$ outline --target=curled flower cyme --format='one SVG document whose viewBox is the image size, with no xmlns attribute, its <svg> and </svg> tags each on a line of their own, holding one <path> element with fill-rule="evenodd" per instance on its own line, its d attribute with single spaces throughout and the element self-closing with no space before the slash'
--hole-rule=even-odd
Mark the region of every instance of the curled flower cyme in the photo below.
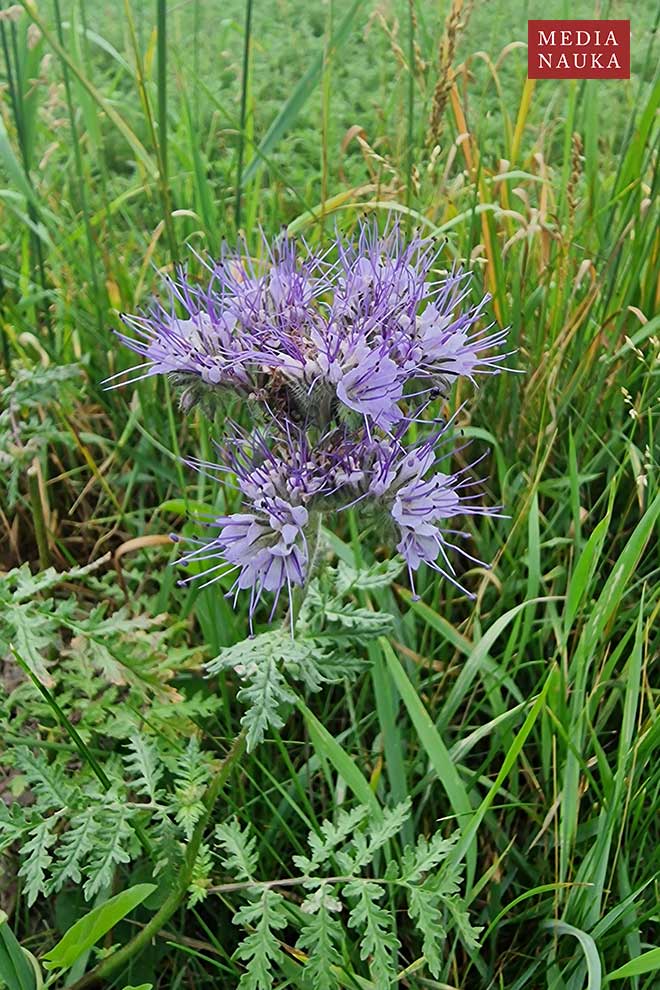
<svg viewBox="0 0 660 990">
<path fill-rule="evenodd" d="M 470 274 L 453 269 L 443 275 L 436 242 L 416 236 L 407 242 L 398 226 L 381 235 L 373 224 L 363 224 L 352 241 L 338 236 L 323 254 L 283 236 L 272 245 L 264 240 L 261 261 L 226 251 L 217 262 L 207 263 L 207 282 L 197 284 L 182 270 L 166 283 L 167 301 L 156 303 L 148 313 L 125 317 L 121 340 L 140 355 L 143 362 L 111 383 L 165 373 L 181 391 L 184 410 L 199 401 L 219 409 L 227 399 L 242 401 L 255 427 L 250 434 L 233 425 L 218 464 L 193 462 L 198 469 L 222 473 L 237 487 L 242 503 L 239 511 L 214 519 L 209 539 L 198 539 L 181 563 L 212 562 L 199 576 L 210 582 L 231 572 L 235 578 L 229 595 L 250 591 L 250 623 L 265 592 L 273 595 L 272 615 L 283 590 L 291 603 L 294 588 L 306 588 L 314 566 L 316 536 L 310 535 L 328 514 L 349 506 L 387 514 L 394 544 L 407 564 L 414 593 L 413 574 L 424 562 L 463 590 L 450 557 L 484 566 L 455 542 L 465 534 L 454 528 L 459 517 L 498 514 L 482 505 L 465 466 L 453 474 L 439 470 L 439 446 L 446 464 L 451 421 L 438 430 L 438 418 L 427 419 L 432 405 L 457 379 L 497 373 L 504 368 L 506 331 L 484 321 L 488 297 L 470 303 Z"/>
</svg>

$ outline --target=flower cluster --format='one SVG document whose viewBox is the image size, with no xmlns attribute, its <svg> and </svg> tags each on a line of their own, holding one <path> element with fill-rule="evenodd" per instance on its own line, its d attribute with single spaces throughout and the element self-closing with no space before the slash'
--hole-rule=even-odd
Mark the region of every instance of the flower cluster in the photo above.
<svg viewBox="0 0 660 990">
<path fill-rule="evenodd" d="M 319 254 L 284 237 L 272 247 L 265 243 L 265 260 L 257 265 L 244 253 L 224 256 L 209 267 L 205 286 L 194 284 L 183 271 L 167 282 L 168 298 L 143 315 L 122 317 L 128 332 L 119 337 L 144 359 L 133 371 L 133 379 L 165 373 L 181 388 L 184 409 L 201 400 L 241 397 L 262 427 L 249 436 L 237 430 L 219 468 L 235 476 L 245 511 L 215 519 L 216 536 L 198 543 L 182 562 L 220 558 L 216 566 L 204 572 L 212 580 L 233 569 L 238 572 L 232 592 L 249 589 L 251 618 L 264 592 L 274 593 L 273 611 L 282 592 L 307 584 L 313 564 L 315 539 L 309 535 L 324 513 L 355 505 L 383 513 L 411 575 L 424 562 L 456 583 L 448 549 L 474 560 L 451 540 L 462 533 L 447 528 L 446 521 L 462 515 L 492 513 L 478 504 L 465 470 L 451 476 L 438 470 L 439 450 L 446 445 L 451 425 L 432 420 L 432 435 L 412 445 L 406 441 L 414 422 L 418 432 L 432 401 L 446 392 L 456 378 L 500 371 L 506 331 L 482 324 L 488 297 L 469 305 L 469 275 L 458 270 L 437 278 L 438 246 L 430 239 L 414 238 L 407 243 L 398 227 L 381 237 L 374 226 L 364 225 L 350 244 L 338 237 L 327 253 Z M 196 464 L 206 471 L 215 465 Z"/>
</svg>

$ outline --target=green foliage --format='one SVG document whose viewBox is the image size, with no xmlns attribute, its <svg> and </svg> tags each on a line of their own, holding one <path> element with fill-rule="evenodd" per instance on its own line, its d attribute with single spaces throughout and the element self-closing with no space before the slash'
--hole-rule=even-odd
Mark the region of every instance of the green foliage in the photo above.
<svg viewBox="0 0 660 990">
<path fill-rule="evenodd" d="M 112 891 L 156 874 L 164 897 L 181 870 L 191 821 L 246 708 L 256 703 L 251 755 L 242 756 L 217 805 L 220 818 L 252 823 L 249 855 L 221 844 L 219 864 L 210 820 L 186 886 L 195 911 L 180 907 L 140 953 L 111 976 L 113 984 L 237 986 L 250 960 L 235 960 L 226 905 L 261 903 L 261 884 L 271 882 L 287 927 L 270 926 L 276 984 L 363 988 L 373 962 L 359 958 L 370 925 L 402 944 L 396 961 L 409 985 L 583 988 L 601 972 L 607 984 L 650 990 L 657 984 L 658 769 L 657 664 L 658 572 L 653 537 L 658 471 L 657 36 L 654 5 L 620 0 L 615 9 L 632 24 L 632 80 L 527 83 L 525 5 L 390 3 L 277 4 L 277 17 L 257 3 L 243 71 L 245 1 L 155 5 L 131 1 L 117 14 L 114 4 L 62 4 L 61 45 L 54 3 L 3 8 L 0 54 L 0 583 L 0 889 L 15 932 L 39 956 L 89 907 L 81 893 L 119 812 L 132 829 L 120 846 L 131 861 L 112 865 Z M 492 319 L 510 327 L 510 364 L 523 373 L 484 380 L 459 423 L 472 445 L 451 466 L 468 465 L 488 443 L 494 455 L 475 469 L 509 519 L 475 521 L 466 549 L 495 566 L 460 574 L 477 598 L 469 603 L 431 572 L 420 571 L 414 600 L 396 563 L 364 567 L 393 549 L 377 518 L 364 532 L 343 512 L 321 555 L 326 565 L 297 620 L 296 643 L 253 641 L 248 678 L 221 663 L 211 683 L 201 673 L 206 657 L 224 657 L 246 633 L 246 605 L 226 603 L 218 587 L 179 589 L 160 546 L 129 550 L 106 573 L 97 556 L 135 538 L 193 526 L 186 515 L 235 510 L 233 487 L 189 471 L 172 453 L 214 460 L 215 428 L 195 416 L 178 419 L 163 384 L 147 378 L 127 390 L 104 390 L 102 380 L 136 361 L 116 344 L 117 311 L 143 306 L 176 255 L 199 275 L 199 255 L 235 238 L 240 93 L 246 96 L 241 222 L 250 256 L 256 256 L 260 226 L 272 237 L 285 225 L 322 247 L 334 225 L 350 232 L 359 213 L 426 231 L 444 242 L 437 278 L 457 263 L 473 270 L 477 293 L 492 292 Z M 410 795 L 415 810 L 356 879 L 376 886 L 367 906 L 332 877 L 369 849 L 379 806 L 400 806 Z M 33 515 L 24 472 L 37 458 L 44 488 L 51 568 L 37 575 Z M 53 707 L 15 665 L 10 643 L 48 689 L 89 752 L 75 745 Z M 445 418 L 459 408 L 464 392 L 430 404 L 429 416 Z M 254 698 L 235 699 L 253 681 L 262 652 L 272 657 Z M 174 772 L 192 736 L 200 746 L 183 778 Z M 438 92 L 444 101 L 438 133 L 428 133 L 431 106 Z M 370 808 L 342 819 L 347 790 Z M 393 652 L 385 656 L 370 638 L 381 621 Z M 130 921 L 111 935 L 117 946 L 144 929 Z M 462 898 L 453 864 L 470 847 Z M 63 65 L 67 66 L 75 112 L 68 122 Z M 481 951 L 474 951 L 471 924 L 487 926 Z M 227 875 L 245 887 L 213 896 Z M 593 17 L 593 3 L 580 0 L 572 17 Z M 566 4 L 548 0 L 546 17 L 563 17 Z M 289 877 L 292 857 L 316 863 Z M 107 790 L 90 766 L 90 755 L 109 782 Z M 350 913 L 365 910 L 358 928 L 348 926 Z M 0 923 L 0 948 L 8 945 L 8 925 Z M 285 733 L 268 731 L 290 715 Z"/>
<path fill-rule="evenodd" d="M 0 814 L 0 851 L 21 840 L 21 871 L 29 905 L 41 894 L 50 896 L 69 884 L 81 886 L 87 901 L 111 889 L 117 869 L 139 857 L 140 847 L 136 837 L 140 823 L 147 823 L 155 846 L 154 861 L 172 866 L 176 859 L 176 840 L 188 840 L 204 809 L 203 798 L 210 776 L 210 763 L 194 736 L 175 761 L 169 752 L 159 752 L 153 741 L 134 736 L 130 741 L 131 751 L 125 755 L 123 775 L 121 764 L 113 760 L 104 765 L 104 772 L 109 778 L 109 787 L 103 788 L 89 768 L 82 769 L 72 778 L 68 768 L 68 757 L 57 757 L 50 762 L 26 746 L 16 746 L 13 751 L 13 764 L 20 772 L 34 803 L 22 808 L 14 805 Z M 195 881 L 201 885 L 201 859 Z M 156 781 L 163 781 L 163 786 L 154 787 Z"/>
<path fill-rule="evenodd" d="M 187 902 L 189 907 L 192 908 L 203 901 L 208 895 L 208 889 L 211 884 L 212 860 L 212 855 L 209 846 L 203 843 L 200 847 L 195 860 L 189 885 L 188 886 L 188 897 Z"/>
<path fill-rule="evenodd" d="M 75 439 L 63 423 L 61 412 L 71 408 L 75 389 L 80 387 L 82 371 L 78 365 L 52 365 L 45 368 L 36 367 L 29 369 L 18 366 L 12 370 L 0 370 L 0 503 L 12 509 L 21 495 L 21 478 L 34 459 L 42 456 L 57 446 L 70 450 L 75 447 Z"/>
<path fill-rule="evenodd" d="M 335 973 L 336 969 L 341 966 L 343 961 L 340 949 L 344 935 L 343 927 L 337 915 L 342 906 L 340 901 L 330 893 L 328 885 L 320 884 L 314 896 L 306 901 L 308 920 L 302 924 L 297 944 L 298 948 L 308 954 L 304 970 L 310 984 L 319 990 L 333 990 L 338 985 Z"/>
<path fill-rule="evenodd" d="M 258 862 L 258 855 L 256 837 L 250 835 L 249 829 L 242 830 L 237 819 L 217 825 L 215 831 L 216 840 L 224 852 L 223 859 L 225 869 L 240 880 L 249 880 L 255 876 Z"/>
<path fill-rule="evenodd" d="M 398 840 L 412 810 L 408 800 L 375 816 L 364 805 L 339 811 L 334 821 L 326 820 L 308 836 L 309 854 L 293 855 L 293 864 L 302 873 L 297 879 L 259 881 L 256 839 L 249 827 L 242 828 L 236 819 L 215 827 L 224 870 L 241 881 L 249 901 L 236 912 L 234 921 L 250 931 L 236 952 L 236 958 L 247 963 L 240 985 L 268 990 L 274 985 L 275 967 L 283 961 L 277 931 L 292 925 L 298 930 L 297 948 L 306 955 L 303 972 L 311 985 L 326 990 L 338 986 L 338 974 L 346 967 L 342 946 L 348 942 L 351 929 L 357 934 L 359 959 L 368 964 L 369 973 L 378 988 L 387 986 L 396 979 L 400 946 L 394 911 L 400 899 L 407 905 L 407 912 L 421 936 L 424 956 L 431 972 L 437 977 L 443 964 L 443 951 L 450 933 L 456 931 L 467 946 L 477 948 L 478 929 L 473 928 L 459 892 L 462 868 L 449 857 L 459 834 L 446 838 L 437 832 L 428 839 L 422 835 L 414 846 L 405 847 L 399 862 L 390 855 L 384 875 L 377 873 L 377 860 L 382 850 Z M 307 892 L 299 913 L 287 911 L 277 886 L 297 884 Z M 345 906 L 349 911 L 342 921 Z"/>
<path fill-rule="evenodd" d="M 344 893 L 353 904 L 348 919 L 348 926 L 360 932 L 360 959 L 370 961 L 370 973 L 377 986 L 388 987 L 396 978 L 396 954 L 400 947 L 400 943 L 392 928 L 392 918 L 379 902 L 386 892 L 377 884 L 367 880 L 348 883 Z"/>
<path fill-rule="evenodd" d="M 79 957 L 94 945 L 122 919 L 157 889 L 154 884 L 139 884 L 123 891 L 110 898 L 90 911 L 73 925 L 59 942 L 43 956 L 45 969 L 64 971 L 69 969 Z"/>
<path fill-rule="evenodd" d="M 275 972 L 274 967 L 283 957 L 277 933 L 287 927 L 288 921 L 284 908 L 284 900 L 281 895 L 265 887 L 254 900 L 242 906 L 233 918 L 236 925 L 248 926 L 253 929 L 241 943 L 235 957 L 245 964 L 245 970 L 238 984 L 239 990 L 270 990 L 274 986 Z"/>
<path fill-rule="evenodd" d="M 159 786 L 162 779 L 164 769 L 160 761 L 157 747 L 153 741 L 136 732 L 129 740 L 129 752 L 123 757 L 127 773 L 132 780 L 135 791 L 156 802 L 161 798 L 162 792 Z"/>
<path fill-rule="evenodd" d="M 336 590 L 339 595 L 344 595 L 357 590 L 367 591 L 386 588 L 400 575 L 404 562 L 398 557 L 375 563 L 368 567 L 355 568 L 341 559 L 337 566 L 335 584 Z"/>
<path fill-rule="evenodd" d="M 35 974 L 27 957 L 7 922 L 7 915 L 0 910 L 0 982 L 10 990 L 35 990 L 36 986 Z"/>
<path fill-rule="evenodd" d="M 47 889 L 47 873 L 53 861 L 50 849 L 55 841 L 55 836 L 52 830 L 54 823 L 51 818 L 41 820 L 26 829 L 26 839 L 22 844 L 22 864 L 19 871 L 19 875 L 24 878 L 26 899 L 29 906 L 33 904 L 39 894 Z"/>
<path fill-rule="evenodd" d="M 192 736 L 184 751 L 177 756 L 174 766 L 175 787 L 174 792 L 174 809 L 176 821 L 182 828 L 187 839 L 191 837 L 194 828 L 204 811 L 203 797 L 210 778 L 210 767 L 208 759 L 200 748 L 198 739 Z"/>
<path fill-rule="evenodd" d="M 286 679 L 300 683 L 310 692 L 320 692 L 325 685 L 347 679 L 352 680 L 366 667 L 356 647 L 388 631 L 393 623 L 389 614 L 361 607 L 348 596 L 361 590 L 383 588 L 392 582 L 401 569 L 400 561 L 357 570 L 341 563 L 337 570 L 326 568 L 310 583 L 293 636 L 285 629 L 275 629 L 243 641 L 225 650 L 205 666 L 210 675 L 233 669 L 243 683 L 236 696 L 247 707 L 241 721 L 247 732 L 248 750 L 253 750 L 264 738 L 269 728 L 278 729 L 284 725 L 284 711 L 295 703 L 296 697 Z"/>
<path fill-rule="evenodd" d="M 48 593 L 71 581 L 88 582 L 95 567 L 74 568 L 64 572 L 57 572 L 51 568 L 33 576 L 28 565 L 24 564 L 0 577 L 0 655 L 9 653 L 12 647 L 40 682 L 51 688 L 55 682 L 51 667 L 57 660 L 61 670 L 62 654 L 73 659 L 73 664 L 65 664 L 79 676 L 83 671 L 98 672 L 106 683 L 123 684 L 149 681 L 138 669 L 136 653 L 141 642 L 153 647 L 146 634 L 157 629 L 162 633 L 165 617 L 132 612 L 125 606 L 116 608 L 109 613 L 109 603 L 105 602 L 88 610 L 72 594 L 44 597 Z"/>
</svg>

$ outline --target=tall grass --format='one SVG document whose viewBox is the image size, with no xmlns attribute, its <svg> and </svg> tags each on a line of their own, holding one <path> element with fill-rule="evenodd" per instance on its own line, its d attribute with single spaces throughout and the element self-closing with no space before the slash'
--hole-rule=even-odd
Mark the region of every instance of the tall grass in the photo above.
<svg viewBox="0 0 660 990">
<path fill-rule="evenodd" d="M 657 550 L 658 337 L 657 114 L 659 90 L 650 10 L 618 3 L 616 13 L 633 18 L 634 76 L 630 83 L 532 83 L 525 80 L 525 11 L 501 2 L 478 4 L 459 33 L 460 3 L 440 11 L 412 0 L 375 11 L 361 0 L 332 4 L 331 17 L 292 0 L 279 18 L 259 4 L 231 2 L 220 19 L 215 5 L 130 4 L 117 11 L 57 1 L 0 21 L 4 63 L 0 134 L 0 316 L 7 367 L 82 361 L 88 373 L 75 418 L 61 421 L 76 443 L 39 454 L 50 503 L 48 551 L 55 564 L 86 559 L 138 535 L 166 533 L 195 503 L 224 498 L 172 460 L 167 448 L 212 456 L 211 435 L 200 419 L 180 425 L 162 385 L 144 380 L 132 393 L 103 391 L 101 379 L 130 363 L 111 337 L 119 312 L 143 305 L 176 259 L 196 270 L 195 252 L 215 251 L 242 226 L 252 250 L 258 225 L 274 235 L 285 225 L 315 242 L 332 223 L 348 231 L 362 212 L 403 221 L 446 241 L 446 266 L 462 260 L 493 295 L 493 315 L 511 328 L 512 365 L 523 374 L 501 376 L 483 385 L 462 428 L 476 450 L 491 445 L 487 497 L 504 505 L 510 519 L 480 520 L 472 532 L 476 555 L 495 564 L 465 575 L 477 598 L 467 603 L 429 572 L 421 582 L 421 602 L 403 584 L 366 602 L 395 615 L 395 634 L 372 652 L 373 673 L 351 694 L 337 688 L 311 700 L 227 784 L 224 813 L 249 817 L 258 827 L 263 863 L 279 876 L 312 824 L 318 824 L 348 793 L 381 805 L 413 797 L 415 832 L 460 824 L 470 906 L 484 930 L 480 952 L 450 945 L 442 984 L 412 970 L 402 986 L 581 989 L 643 955 L 653 941 L 660 890 L 657 656 L 660 601 Z M 167 922 L 166 967 L 172 986 L 236 985 L 241 971 L 214 910 L 202 908 Z M 190 644 L 213 653 L 244 634 L 245 620 L 215 589 L 178 589 L 164 549 L 141 549 L 144 582 L 158 581 L 158 608 L 190 621 Z M 33 531 L 27 480 L 13 520 L 3 506 L 0 551 L 5 566 L 44 555 L 44 535 Z M 351 562 L 376 544 L 351 521 L 326 539 L 339 557 Z M 203 729 L 211 745 L 233 737 L 237 723 L 231 682 L 220 684 L 226 708 Z M 634 968 L 611 985 L 651 990 L 658 976 Z M 27 937 L 36 930 L 18 901 L 16 916 Z M 157 973 L 164 956 L 151 947 L 145 966 Z M 562 16 L 565 4 L 549 2 L 541 13 Z M 570 16 L 591 16 L 591 4 L 578 3 Z M 309 22 L 316 26 L 297 44 L 295 29 Z M 363 135 L 342 145 L 354 124 Z M 129 967 L 123 983 L 141 981 Z"/>
</svg>

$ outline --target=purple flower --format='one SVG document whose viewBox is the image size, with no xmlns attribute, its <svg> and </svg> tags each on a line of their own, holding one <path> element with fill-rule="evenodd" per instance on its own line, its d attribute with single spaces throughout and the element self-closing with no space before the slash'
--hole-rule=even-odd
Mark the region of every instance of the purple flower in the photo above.
<svg viewBox="0 0 660 990">
<path fill-rule="evenodd" d="M 436 446 L 446 431 L 446 427 L 421 446 L 407 451 L 395 443 L 381 446 L 376 452 L 369 491 L 389 512 L 400 537 L 397 546 L 407 565 L 413 590 L 414 586 L 413 572 L 424 562 L 440 573 L 465 593 L 470 594 L 454 579 L 455 571 L 447 554 L 447 549 L 456 551 L 464 557 L 481 566 L 488 566 L 473 557 L 461 547 L 449 541 L 448 536 L 465 536 L 462 532 L 444 527 L 440 521 L 467 515 L 498 515 L 498 510 L 473 504 L 478 495 L 465 495 L 463 491 L 477 483 L 466 478 L 467 468 L 451 475 L 434 470 L 436 463 Z M 442 558 L 443 566 L 437 563 L 438 558 Z"/>
<path fill-rule="evenodd" d="M 360 361 L 350 370 L 343 374 L 337 385 L 337 396 L 346 406 L 371 418 L 376 425 L 387 429 L 403 417 L 398 404 L 404 394 L 400 370 L 392 359 L 377 352 L 367 350 Z"/>
<path fill-rule="evenodd" d="M 308 555 L 305 527 L 308 521 L 308 511 L 302 506 L 294 506 L 280 498 L 270 499 L 263 498 L 255 511 L 218 517 L 211 526 L 219 528 L 219 532 L 213 539 L 201 543 L 199 547 L 181 558 L 181 563 L 188 564 L 192 562 L 219 558 L 220 562 L 204 572 L 204 577 L 213 572 L 208 584 L 237 569 L 238 575 L 229 594 L 236 596 L 241 590 L 250 589 L 249 617 L 251 630 L 254 613 L 264 592 L 274 593 L 275 597 L 271 614 L 271 619 L 284 587 L 291 603 L 293 586 L 303 586 L 307 575 Z"/>
<path fill-rule="evenodd" d="M 502 370 L 502 362 L 508 355 L 499 353 L 485 354 L 501 346 L 506 340 L 506 331 L 501 329 L 489 335 L 492 324 L 483 331 L 473 331 L 474 326 L 482 319 L 484 307 L 491 297 L 486 296 L 476 305 L 463 310 L 459 309 L 469 293 L 469 276 L 465 273 L 455 273 L 443 284 L 441 290 L 417 317 L 414 338 L 418 348 L 416 355 L 419 374 L 444 383 L 450 383 L 461 375 L 472 379 L 476 373 L 496 373 Z"/>
<path fill-rule="evenodd" d="M 451 422 L 424 438 L 425 415 L 432 401 L 457 379 L 502 371 L 506 332 L 485 323 L 486 296 L 471 304 L 470 274 L 455 270 L 442 274 L 439 247 L 432 239 L 415 237 L 407 241 L 397 225 L 382 236 L 374 224 L 363 224 L 351 242 L 337 235 L 327 252 L 318 252 L 282 236 L 271 246 L 264 237 L 256 260 L 244 249 L 206 265 L 206 282 L 195 283 L 183 269 L 166 282 L 167 302 L 156 303 L 147 314 L 122 317 L 127 330 L 118 335 L 144 361 L 132 370 L 135 379 L 164 373 L 184 389 L 183 408 L 209 397 L 228 395 L 241 399 L 257 428 L 248 435 L 237 428 L 218 465 L 193 461 L 194 467 L 233 478 L 243 503 L 240 512 L 216 518 L 211 540 L 198 540 L 182 562 L 215 561 L 204 573 L 208 582 L 231 572 L 237 574 L 230 594 L 250 591 L 250 623 L 265 592 L 274 595 L 274 609 L 282 593 L 307 584 L 312 566 L 308 542 L 310 518 L 354 505 L 385 508 L 411 576 L 424 562 L 460 587 L 448 555 L 453 551 L 480 564 L 452 539 L 465 535 L 448 526 L 460 516 L 497 513 L 480 506 L 464 468 L 452 475 L 438 470 L 438 449 L 447 443 Z M 422 438 L 411 447 L 407 440 L 412 424 Z"/>
<path fill-rule="evenodd" d="M 184 270 L 168 282 L 169 306 L 156 305 L 149 314 L 122 318 L 132 334 L 120 333 L 120 339 L 144 358 L 144 363 L 132 370 L 140 377 L 160 373 L 173 375 L 176 384 L 187 385 L 194 378 L 210 389 L 224 387 L 280 415 L 327 430 L 341 420 L 342 407 L 361 414 L 367 426 L 388 430 L 402 419 L 420 396 L 450 383 L 458 376 L 499 371 L 504 355 L 496 352 L 505 339 L 505 331 L 478 330 L 487 298 L 468 306 L 469 276 L 455 271 L 442 280 L 431 276 L 439 258 L 434 241 L 415 237 L 407 244 L 398 226 L 382 237 L 373 225 L 363 225 L 356 241 L 347 244 L 338 236 L 333 246 L 336 261 L 283 237 L 272 247 L 263 239 L 263 262 L 254 261 L 246 254 L 225 254 L 218 262 L 208 265 L 208 285 L 192 284 Z"/>
<path fill-rule="evenodd" d="M 212 386 L 247 381 L 247 375 L 241 364 L 243 356 L 240 352 L 239 341 L 233 338 L 226 318 L 214 323 L 208 314 L 200 312 L 180 318 L 167 314 L 162 308 L 158 315 L 158 333 L 152 326 L 157 317 L 123 317 L 125 323 L 138 337 L 117 334 L 120 338 L 146 359 L 145 364 L 133 369 L 139 371 L 146 368 L 145 373 L 132 380 L 156 374 L 198 375 L 205 384 Z"/>
<path fill-rule="evenodd" d="M 230 447 L 224 451 L 225 464 L 191 461 L 193 467 L 208 472 L 232 472 L 243 499 L 244 511 L 217 517 L 209 526 L 220 531 L 211 540 L 195 540 L 196 547 L 180 560 L 184 565 L 198 561 L 217 560 L 216 564 L 203 572 L 207 585 L 234 571 L 238 572 L 228 596 L 236 596 L 241 590 L 250 589 L 249 615 L 251 628 L 254 614 L 264 592 L 274 593 L 273 614 L 284 588 L 291 604 L 293 587 L 304 585 L 307 577 L 309 558 L 306 530 L 310 514 L 309 504 L 323 488 L 326 479 L 314 462 L 303 436 L 291 432 L 285 443 L 280 443 L 276 454 L 269 448 L 264 437 L 257 431 L 250 437 L 238 430 Z"/>
</svg>

